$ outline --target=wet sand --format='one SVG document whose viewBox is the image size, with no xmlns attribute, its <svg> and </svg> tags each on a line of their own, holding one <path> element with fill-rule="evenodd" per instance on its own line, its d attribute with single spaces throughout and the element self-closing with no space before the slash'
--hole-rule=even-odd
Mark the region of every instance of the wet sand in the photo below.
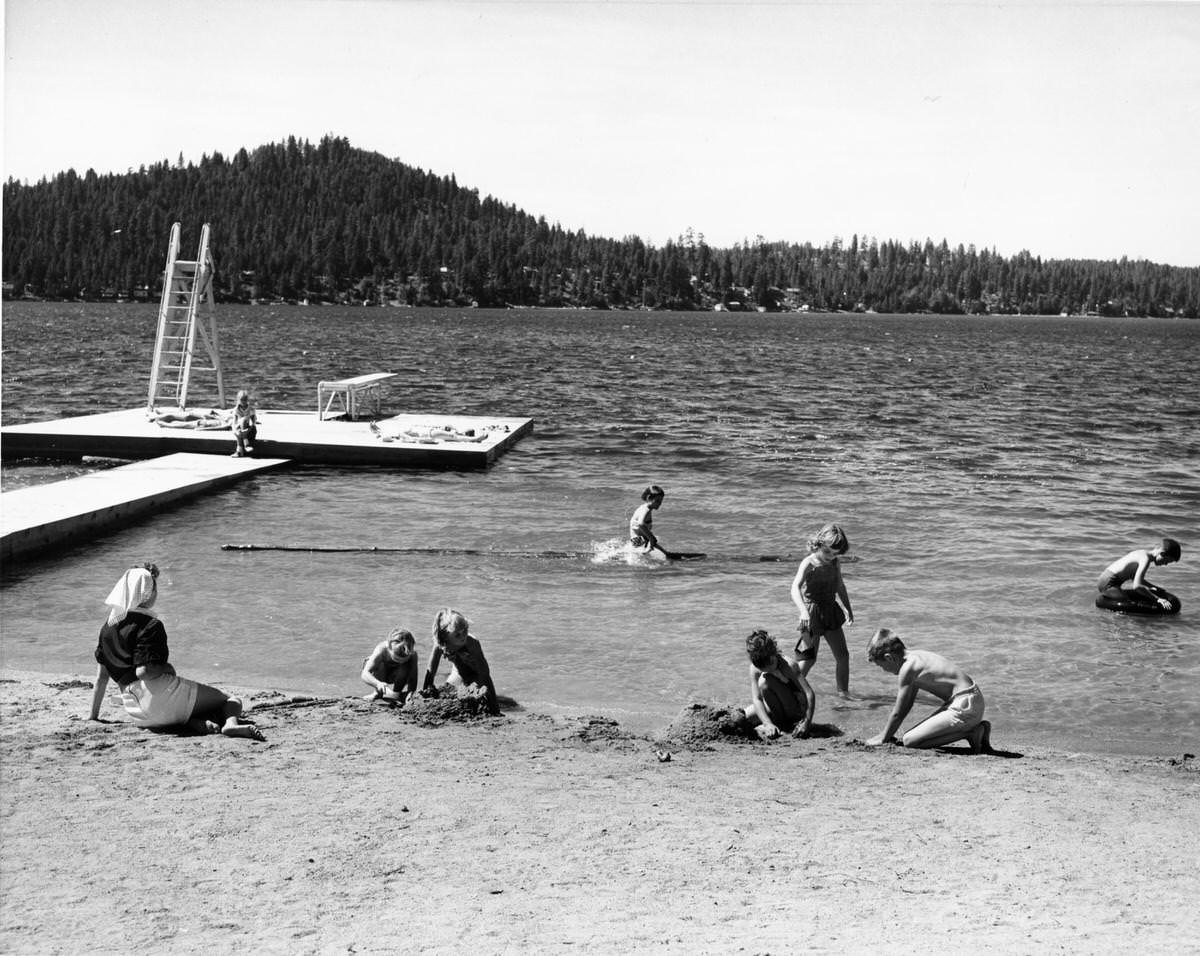
<svg viewBox="0 0 1200 956">
<path fill-rule="evenodd" d="M 1195 758 L 1096 757 L 1021 746 L 997 729 L 992 740 L 1008 757 L 864 748 L 855 733 L 753 743 L 706 731 L 705 711 L 688 711 L 659 738 L 633 736 L 602 718 L 557 719 L 516 709 L 499 718 L 456 718 L 453 713 L 410 714 L 354 698 L 322 700 L 243 690 L 267 742 L 157 734 L 132 727 L 111 695 L 99 724 L 87 721 L 91 677 L 3 671 L 0 693 L 0 952 L 20 954 L 98 951 L 308 953 L 663 953 L 912 952 L 947 946 L 994 952 L 1183 952 L 1199 940 L 1200 766 Z"/>
</svg>

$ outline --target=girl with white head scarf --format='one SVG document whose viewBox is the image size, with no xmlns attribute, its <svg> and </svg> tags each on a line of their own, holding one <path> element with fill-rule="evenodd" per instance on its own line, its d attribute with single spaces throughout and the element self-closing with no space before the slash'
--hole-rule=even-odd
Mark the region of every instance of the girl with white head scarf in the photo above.
<svg viewBox="0 0 1200 956">
<path fill-rule="evenodd" d="M 136 609 L 150 617 L 158 617 L 150 609 L 157 597 L 157 583 L 158 569 L 154 564 L 143 566 L 132 568 L 125 572 L 114 587 L 105 602 L 109 608 L 108 623 L 114 626 L 120 624 L 132 610 Z"/>
<path fill-rule="evenodd" d="M 108 617 L 101 628 L 95 655 L 98 665 L 89 719 L 97 720 L 110 678 L 118 685 L 124 709 L 137 726 L 171 728 L 207 733 L 215 729 L 226 735 L 264 739 L 255 724 L 242 718 L 242 703 L 218 689 L 179 677 L 170 663 L 165 627 L 151 608 L 157 597 L 158 567 L 150 564 L 126 570 L 106 598 Z"/>
</svg>

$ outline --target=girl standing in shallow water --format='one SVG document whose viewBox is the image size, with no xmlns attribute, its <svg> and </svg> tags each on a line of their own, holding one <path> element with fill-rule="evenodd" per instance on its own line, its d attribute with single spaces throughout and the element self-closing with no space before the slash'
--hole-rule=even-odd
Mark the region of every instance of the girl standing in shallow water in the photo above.
<svg viewBox="0 0 1200 956">
<path fill-rule="evenodd" d="M 838 696 L 849 700 L 849 657 L 842 624 L 854 622 L 853 613 L 842 576 L 839 558 L 849 550 L 849 542 L 841 528 L 835 524 L 827 524 L 809 542 L 810 553 L 801 563 L 791 587 L 791 596 L 799 611 L 800 638 L 795 648 L 800 675 L 805 677 L 815 663 L 820 641 L 824 636 L 835 659 L 835 673 Z"/>
</svg>

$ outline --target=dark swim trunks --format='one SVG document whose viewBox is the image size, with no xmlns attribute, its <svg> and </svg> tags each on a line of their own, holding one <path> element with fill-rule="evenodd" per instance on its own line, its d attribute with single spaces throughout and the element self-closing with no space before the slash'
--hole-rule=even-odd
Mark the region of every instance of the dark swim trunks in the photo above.
<svg viewBox="0 0 1200 956">
<path fill-rule="evenodd" d="M 1098 591 L 1103 592 L 1111 588 L 1120 588 L 1124 578 L 1117 572 L 1104 571 L 1100 576 L 1098 583 Z"/>
</svg>

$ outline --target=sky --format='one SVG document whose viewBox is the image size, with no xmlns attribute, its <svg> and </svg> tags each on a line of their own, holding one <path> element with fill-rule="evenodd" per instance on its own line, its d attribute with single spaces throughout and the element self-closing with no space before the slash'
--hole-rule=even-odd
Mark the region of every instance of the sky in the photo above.
<svg viewBox="0 0 1200 956">
<path fill-rule="evenodd" d="M 825 243 L 836 237 L 940 241 L 1052 258 L 1142 259 L 1184 266 L 1200 266 L 1200 2 L 1070 2 L 695 2 L 291 0 L 5 0 L 4 177 L 33 182 L 69 169 L 120 172 L 181 156 L 190 161 L 296 137 L 315 143 L 326 134 L 444 176 L 567 228 L 617 238 L 635 234 L 657 246 L 692 229 L 714 247 L 755 240 Z"/>
</svg>

